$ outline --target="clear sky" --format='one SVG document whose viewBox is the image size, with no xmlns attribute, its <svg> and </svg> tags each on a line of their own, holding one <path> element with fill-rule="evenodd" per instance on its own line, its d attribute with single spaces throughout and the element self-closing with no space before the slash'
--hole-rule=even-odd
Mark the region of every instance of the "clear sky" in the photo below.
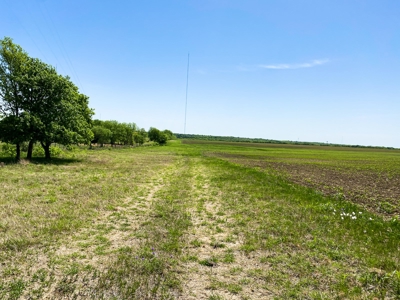
<svg viewBox="0 0 400 300">
<path fill-rule="evenodd" d="M 83 93 L 90 97 L 90 106 L 95 109 L 95 118 L 125 122 L 134 122 L 147 129 L 151 126 L 183 133 L 184 127 L 187 57 L 190 52 L 189 82 L 186 133 L 268 138 L 273 139 L 400 147 L 400 0 L 139 0 L 1 0 L 0 37 L 9 36 L 33 57 L 37 57 L 56 67 L 60 73 L 70 76 Z"/>
</svg>

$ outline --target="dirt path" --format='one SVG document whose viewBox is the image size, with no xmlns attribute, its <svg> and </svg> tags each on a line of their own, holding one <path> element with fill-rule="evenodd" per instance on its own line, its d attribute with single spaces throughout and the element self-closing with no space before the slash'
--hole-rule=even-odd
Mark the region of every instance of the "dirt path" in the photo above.
<svg viewBox="0 0 400 300">
<path fill-rule="evenodd" d="M 240 235 L 235 229 L 235 225 L 229 211 L 224 211 L 223 198 L 226 196 L 222 190 L 212 182 L 210 175 L 214 172 L 199 161 L 195 164 L 192 196 L 193 204 L 190 210 L 193 225 L 188 235 L 188 249 L 186 255 L 186 262 L 183 267 L 184 273 L 183 293 L 178 299 L 269 299 L 271 295 L 253 278 L 246 276 L 249 272 L 260 267 L 259 260 L 261 253 L 253 252 L 251 256 L 245 254 L 241 249 L 242 243 Z"/>
</svg>

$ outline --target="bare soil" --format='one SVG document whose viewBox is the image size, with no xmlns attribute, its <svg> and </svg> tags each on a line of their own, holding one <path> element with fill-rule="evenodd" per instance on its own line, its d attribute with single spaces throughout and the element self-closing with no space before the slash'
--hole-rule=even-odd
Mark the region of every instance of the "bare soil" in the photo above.
<svg viewBox="0 0 400 300">
<path fill-rule="evenodd" d="M 256 168 L 267 169 L 273 169 L 286 176 L 290 181 L 319 191 L 326 195 L 332 196 L 340 200 L 347 200 L 359 205 L 370 211 L 389 218 L 394 217 L 400 217 L 400 176 L 378 173 L 370 171 L 363 171 L 347 169 L 338 169 L 320 164 L 291 162 L 279 162 L 264 158 L 253 158 L 243 155 L 224 153 L 209 153 L 206 155 L 222 158 L 234 163 Z"/>
</svg>

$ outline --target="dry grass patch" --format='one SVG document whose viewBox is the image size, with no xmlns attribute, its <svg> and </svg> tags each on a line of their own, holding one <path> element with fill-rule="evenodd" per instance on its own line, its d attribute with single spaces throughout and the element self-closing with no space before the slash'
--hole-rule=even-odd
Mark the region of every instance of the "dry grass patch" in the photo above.
<svg viewBox="0 0 400 300">
<path fill-rule="evenodd" d="M 2 169 L 1 178 L 4 192 L 0 196 L 2 224 L 0 235 L 0 251 L 1 269 L 0 298 L 11 299 L 22 297 L 45 298 L 51 299 L 93 292 L 97 279 L 115 252 L 128 245 L 133 246 L 137 239 L 134 235 L 148 212 L 148 196 L 153 193 L 152 177 L 160 176 L 160 171 L 173 163 L 173 157 L 169 155 L 147 153 L 143 151 L 120 150 L 118 151 L 89 151 L 83 154 L 82 159 L 71 163 L 43 164 L 36 163 L 8 165 Z M 155 184 L 154 189 L 160 188 Z"/>
</svg>

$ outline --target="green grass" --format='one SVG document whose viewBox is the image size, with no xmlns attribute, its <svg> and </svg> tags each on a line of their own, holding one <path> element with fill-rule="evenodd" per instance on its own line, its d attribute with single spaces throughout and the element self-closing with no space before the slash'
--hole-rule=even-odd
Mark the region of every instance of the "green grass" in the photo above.
<svg viewBox="0 0 400 300">
<path fill-rule="evenodd" d="M 345 183 L 322 189 L 313 174 L 335 174 L 339 179 L 362 174 L 382 179 L 395 195 L 400 171 L 400 152 L 392 150 L 332 148 L 328 147 L 259 145 L 212 143 L 183 144 L 175 140 L 164 147 L 81 150 L 65 151 L 52 162 L 37 160 L 15 164 L 6 158 L 0 170 L 0 266 L 0 299 L 41 298 L 49 292 L 55 298 L 72 298 L 78 295 L 89 295 L 98 299 L 167 299 L 197 297 L 212 299 L 229 299 L 233 297 L 244 299 L 303 299 L 400 299 L 400 223 L 398 219 L 398 199 L 389 197 L 377 187 L 374 201 L 366 191 L 364 198 L 352 195 L 352 187 Z M 302 182 L 292 170 L 311 176 Z M 335 194 L 328 192 L 335 187 Z"/>
</svg>

